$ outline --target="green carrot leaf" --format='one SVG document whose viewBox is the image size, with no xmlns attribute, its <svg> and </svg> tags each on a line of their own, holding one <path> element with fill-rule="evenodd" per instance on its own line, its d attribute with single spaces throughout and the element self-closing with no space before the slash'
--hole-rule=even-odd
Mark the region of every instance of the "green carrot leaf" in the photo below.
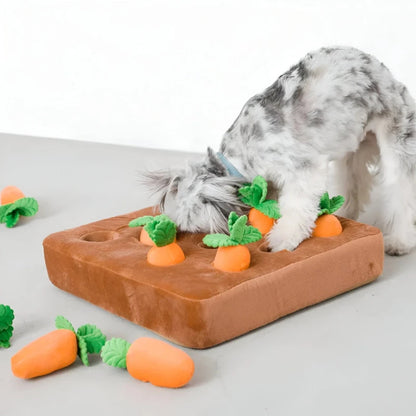
<svg viewBox="0 0 416 416">
<path fill-rule="evenodd" d="M 280 218 L 280 213 L 277 202 L 273 200 L 266 200 L 267 192 L 267 182 L 262 176 L 258 175 L 253 180 L 252 184 L 243 187 L 239 189 L 240 198 L 245 204 L 255 208 L 267 216 L 271 218 L 276 219 Z"/>
<path fill-rule="evenodd" d="M 15 207 L 13 208 L 18 210 L 20 215 L 25 216 L 32 216 L 37 213 L 39 207 L 38 206 L 38 202 L 33 198 L 24 197 L 15 201 L 12 205 Z"/>
<path fill-rule="evenodd" d="M 172 220 L 168 219 L 155 219 L 144 226 L 144 230 L 145 229 L 154 243 L 159 247 L 165 246 L 173 242 L 174 242 L 176 234 L 176 225 Z"/>
<path fill-rule="evenodd" d="M 7 305 L 0 304 L 0 348 L 10 348 L 10 339 L 13 333 L 13 328 L 12 324 L 14 319 L 14 310 Z"/>
<path fill-rule="evenodd" d="M 152 216 L 141 216 L 129 222 L 129 227 L 134 227 L 143 226 L 154 220 L 154 217 Z"/>
<path fill-rule="evenodd" d="M 78 355 L 85 366 L 89 366 L 88 353 L 87 343 L 85 339 L 77 335 L 78 351 Z"/>
<path fill-rule="evenodd" d="M 12 211 L 7 211 L 5 216 L 4 217 L 5 221 L 4 221 L 7 227 L 10 228 L 14 227 L 17 223 L 20 217 L 19 211 L 17 210 L 10 210 Z"/>
<path fill-rule="evenodd" d="M 331 199 L 331 205 L 330 203 L 331 209 L 331 213 L 333 213 L 339 209 L 344 203 L 345 199 L 343 196 L 339 195 L 332 198 Z"/>
<path fill-rule="evenodd" d="M 7 329 L 8 327 L 12 325 L 14 318 L 14 312 L 12 308 L 9 307 L 11 306 L 0 304 L 0 331 L 3 330 Z"/>
<path fill-rule="evenodd" d="M 12 336 L 14 327 L 10 325 L 9 327 L 0 331 L 0 342 L 5 343 L 9 343 L 9 347 L 10 346 L 10 345 L 9 341 Z M 9 348 L 8 347 L 4 347 L 7 348 Z"/>
<path fill-rule="evenodd" d="M 241 215 L 235 222 L 230 233 L 230 238 L 240 244 L 244 234 L 244 230 L 247 222 L 247 216 L 245 215 Z"/>
<path fill-rule="evenodd" d="M 105 343 L 106 339 L 105 335 L 95 325 L 87 324 L 78 328 L 77 332 L 77 336 L 85 340 L 86 344 L 87 352 L 96 354 L 100 352 L 102 348 Z"/>
<path fill-rule="evenodd" d="M 0 222 L 5 223 L 7 227 L 11 228 L 15 226 L 18 221 L 20 216 L 31 216 L 35 214 L 38 210 L 38 202 L 33 198 L 29 198 L 26 197 L 19 199 L 10 204 L 5 205 L 0 211 Z M 5 206 L 8 209 L 4 209 Z"/>
<path fill-rule="evenodd" d="M 248 244 L 259 240 L 263 237 L 260 231 L 256 228 L 252 226 L 246 226 L 244 229 L 244 233 L 240 243 L 242 245 Z"/>
<path fill-rule="evenodd" d="M 257 187 L 253 187 L 252 185 L 248 185 L 243 187 L 239 189 L 240 199 L 243 203 L 249 206 L 253 207 L 257 205 L 260 201 L 262 193 L 261 189 Z"/>
<path fill-rule="evenodd" d="M 126 368 L 126 356 L 131 344 L 121 338 L 112 338 L 105 343 L 102 349 L 101 354 L 102 360 L 107 364 L 114 367 Z"/>
<path fill-rule="evenodd" d="M 152 221 L 160 219 L 169 219 L 169 217 L 168 216 L 164 214 L 159 214 L 161 215 L 153 216 L 142 216 L 135 219 L 129 222 L 129 227 L 145 226 L 147 224 Z"/>
<path fill-rule="evenodd" d="M 257 209 L 265 215 L 271 218 L 276 219 L 280 218 L 281 217 L 279 207 L 277 201 L 273 200 L 265 200 L 265 201 L 259 204 L 255 207 Z"/>
<path fill-rule="evenodd" d="M 12 334 L 13 328 L 12 326 L 7 327 L 7 328 L 0 331 L 0 341 L 2 341 L 4 342 L 9 340 Z"/>
<path fill-rule="evenodd" d="M 205 236 L 204 235 L 203 242 L 204 244 L 210 247 L 215 247 L 213 248 L 222 247 L 233 246 L 238 245 L 238 243 L 234 241 L 228 236 L 224 234 L 209 234 Z"/>
<path fill-rule="evenodd" d="M 345 200 L 345 198 L 344 197 L 339 195 L 334 197 L 330 199 L 327 191 L 321 198 L 320 203 L 318 215 L 319 216 L 326 214 L 331 214 L 338 210 L 343 204 Z"/>
<path fill-rule="evenodd" d="M 240 200 L 242 198 L 249 198 L 252 193 L 251 189 L 251 185 L 249 184 L 247 184 L 239 188 L 238 192 L 240 196 Z"/>
<path fill-rule="evenodd" d="M 239 189 L 240 198 L 246 205 L 257 208 L 258 205 L 265 201 L 267 194 L 267 182 L 261 175 L 256 176 L 251 184 L 244 186 Z"/>
<path fill-rule="evenodd" d="M 252 197 L 253 205 L 257 205 L 261 203 L 262 201 L 262 197 L 263 193 L 262 188 L 256 185 L 252 185 Z"/>
<path fill-rule="evenodd" d="M 247 216 L 245 215 L 239 217 L 234 211 L 229 214 L 229 221 L 230 236 L 223 234 L 208 234 L 203 239 L 204 244 L 211 247 L 223 247 L 241 245 L 250 243 L 258 240 L 263 237 L 258 229 L 251 226 L 247 226 Z"/>
<path fill-rule="evenodd" d="M 236 213 L 237 212 L 231 211 L 228 218 L 228 227 L 230 234 L 232 230 L 236 221 L 237 221 L 239 217 Z"/>
<path fill-rule="evenodd" d="M 259 175 L 255 177 L 252 183 L 253 187 L 258 188 L 261 192 L 260 197 L 258 202 L 261 203 L 264 201 L 265 201 L 267 194 L 267 183 L 265 179 L 261 176 Z"/>
<path fill-rule="evenodd" d="M 6 213 L 9 208 L 12 204 L 8 204 L 4 205 L 0 205 L 0 223 L 5 223 L 6 221 Z"/>
<path fill-rule="evenodd" d="M 66 329 L 70 330 L 75 333 L 75 330 L 71 323 L 67 319 L 62 316 L 57 316 L 55 320 L 55 325 L 57 329 Z"/>
<path fill-rule="evenodd" d="M 320 210 L 324 213 L 328 213 L 329 211 L 330 205 L 330 201 L 328 192 L 326 192 L 321 196 L 319 207 L 320 205 Z"/>
</svg>

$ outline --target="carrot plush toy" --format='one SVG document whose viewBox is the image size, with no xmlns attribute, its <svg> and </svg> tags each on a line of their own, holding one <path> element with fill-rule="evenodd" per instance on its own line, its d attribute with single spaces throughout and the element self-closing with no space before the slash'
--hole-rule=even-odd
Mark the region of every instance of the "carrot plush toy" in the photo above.
<svg viewBox="0 0 416 416">
<path fill-rule="evenodd" d="M 343 196 L 336 196 L 330 199 L 327 191 L 321 198 L 320 203 L 320 209 L 317 220 L 315 222 L 315 228 L 312 234 L 313 237 L 329 237 L 338 235 L 342 233 L 342 226 L 339 220 L 333 213 L 340 208 L 343 204 L 345 200 Z"/>
<path fill-rule="evenodd" d="M 130 222 L 128 226 L 135 226 L 144 225 L 141 236 L 145 230 L 146 234 L 144 238 L 145 243 L 149 241 L 147 244 L 152 246 L 147 255 L 147 261 L 151 264 L 157 266 L 171 266 L 182 262 L 186 258 L 181 248 L 176 242 L 176 224 L 167 216 L 163 214 L 155 217 L 147 216 L 138 218 Z"/>
<path fill-rule="evenodd" d="M 273 226 L 276 219 L 280 218 L 280 214 L 277 202 L 274 200 L 266 200 L 267 192 L 267 181 L 260 175 L 255 177 L 252 183 L 240 188 L 239 191 L 240 199 L 248 206 L 252 207 L 249 212 L 248 217 L 250 224 L 258 229 L 263 235 L 268 233 Z"/>
<path fill-rule="evenodd" d="M 142 216 L 135 219 L 129 222 L 129 227 L 136 227 L 141 226 L 143 227 L 155 220 L 159 220 L 168 219 L 169 221 L 169 217 L 164 214 L 160 214 L 162 215 L 152 216 Z M 140 234 L 139 240 L 142 244 L 150 246 L 154 246 L 156 245 L 149 235 L 145 228 L 143 228 Z"/>
<path fill-rule="evenodd" d="M 260 240 L 263 236 L 258 229 L 252 226 L 247 226 L 247 215 L 239 216 L 234 212 L 230 212 L 228 219 L 228 226 L 230 235 L 222 234 L 208 234 L 203 239 L 204 244 L 211 247 L 218 247 L 218 249 L 213 263 L 214 267 L 222 271 L 235 272 L 244 270 L 249 267 L 251 258 L 250 252 L 246 244 Z"/>
<path fill-rule="evenodd" d="M 1 191 L 0 196 L 1 205 L 0 206 L 0 223 L 4 223 L 10 228 L 15 226 L 21 216 L 33 216 L 38 210 L 38 204 L 35 199 L 26 197 L 20 189 L 14 186 L 8 186 Z"/>
<path fill-rule="evenodd" d="M 113 338 L 106 342 L 101 353 L 101 357 L 106 364 L 116 367 L 122 368 L 126 368 L 131 376 L 144 382 L 149 382 L 154 385 L 161 387 L 177 388 L 183 386 L 189 382 L 193 375 L 194 371 L 194 363 L 190 356 L 183 351 L 165 342 L 156 339 L 145 337 L 141 337 L 131 344 L 121 338 Z"/>
<path fill-rule="evenodd" d="M 77 354 L 84 365 L 89 365 L 88 357 L 88 353 L 99 353 L 106 340 L 106 338 L 96 326 L 88 324 L 82 326 L 75 332 L 71 323 L 62 316 L 58 316 L 55 321 L 57 329 L 37 339 L 23 348 L 11 358 L 11 366 L 13 374 L 18 378 L 28 379 L 48 374 L 68 366 L 75 362 Z"/>
</svg>

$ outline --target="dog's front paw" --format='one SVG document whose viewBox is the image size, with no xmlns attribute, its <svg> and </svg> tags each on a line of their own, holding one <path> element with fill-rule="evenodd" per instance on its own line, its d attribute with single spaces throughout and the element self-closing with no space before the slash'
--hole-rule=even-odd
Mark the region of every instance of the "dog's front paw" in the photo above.
<svg viewBox="0 0 416 416">
<path fill-rule="evenodd" d="M 297 248 L 300 243 L 308 236 L 297 227 L 292 226 L 291 224 L 280 219 L 279 221 L 267 235 L 266 238 L 270 250 L 273 252 L 284 250 L 292 251 Z"/>
</svg>

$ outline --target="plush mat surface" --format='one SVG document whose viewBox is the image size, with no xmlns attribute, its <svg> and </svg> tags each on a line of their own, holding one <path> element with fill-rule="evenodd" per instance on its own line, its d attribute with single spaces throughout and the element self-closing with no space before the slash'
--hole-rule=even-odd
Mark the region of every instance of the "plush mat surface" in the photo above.
<svg viewBox="0 0 416 416">
<path fill-rule="evenodd" d="M 193 348 L 207 348 L 229 340 L 293 312 L 374 281 L 382 273 L 384 256 L 382 234 L 377 228 L 340 218 L 344 230 L 340 236 L 328 238 L 311 238 L 305 241 L 293 252 L 283 251 L 276 253 L 266 252 L 264 240 L 248 245 L 252 256 L 252 266 L 245 271 L 237 273 L 227 273 L 215 270 L 211 265 L 217 250 L 203 247 L 201 234 L 178 233 L 177 240 L 187 257 L 183 263 L 169 267 L 157 267 L 147 264 L 146 257 L 149 247 L 141 244 L 138 240 L 142 227 L 128 228 L 129 221 L 141 215 L 154 215 L 151 207 L 136 212 L 99 221 L 47 236 L 43 244 L 46 265 L 51 282 L 58 287 L 107 310 L 145 327 L 178 344 Z"/>
</svg>

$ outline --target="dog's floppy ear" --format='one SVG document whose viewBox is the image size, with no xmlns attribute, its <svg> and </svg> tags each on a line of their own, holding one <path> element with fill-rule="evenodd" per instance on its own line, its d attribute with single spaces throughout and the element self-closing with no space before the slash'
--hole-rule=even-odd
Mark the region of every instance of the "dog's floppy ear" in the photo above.
<svg viewBox="0 0 416 416">
<path fill-rule="evenodd" d="M 160 199 L 159 204 L 162 210 L 163 209 L 165 202 L 166 197 L 168 192 L 176 193 L 178 189 L 178 185 L 180 178 L 177 174 L 169 170 L 159 170 L 157 171 L 149 171 L 141 173 L 141 182 L 154 194 L 160 194 Z"/>
<path fill-rule="evenodd" d="M 218 158 L 212 149 L 212 148 L 208 147 L 207 150 L 206 167 L 208 172 L 213 174 L 217 176 L 225 176 L 226 174 L 226 169 L 225 167 Z"/>
</svg>

